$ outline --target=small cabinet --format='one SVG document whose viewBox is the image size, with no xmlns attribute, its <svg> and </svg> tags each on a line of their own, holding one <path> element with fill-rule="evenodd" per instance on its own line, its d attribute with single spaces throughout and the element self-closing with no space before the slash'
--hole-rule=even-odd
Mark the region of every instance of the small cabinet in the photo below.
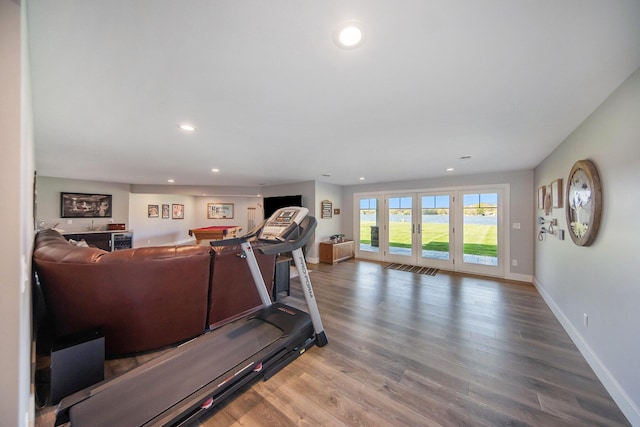
<svg viewBox="0 0 640 427">
<path fill-rule="evenodd" d="M 67 240 L 72 239 L 76 241 L 84 240 L 90 247 L 95 247 L 107 251 L 111 251 L 111 233 L 84 233 L 81 232 L 77 233 L 72 233 L 64 234 L 64 236 Z"/>
<path fill-rule="evenodd" d="M 132 248 L 133 233 L 130 231 L 104 231 L 100 232 L 75 232 L 64 233 L 63 236 L 68 240 L 72 239 L 76 241 L 84 240 L 90 247 L 95 247 L 107 251 L 114 251 L 124 249 Z"/>
<path fill-rule="evenodd" d="M 346 241 L 334 243 L 329 241 L 325 242 L 320 242 L 319 247 L 319 252 L 320 262 L 324 263 L 333 264 L 348 259 L 353 258 L 354 254 L 354 242 L 351 240 L 344 240 Z"/>
</svg>

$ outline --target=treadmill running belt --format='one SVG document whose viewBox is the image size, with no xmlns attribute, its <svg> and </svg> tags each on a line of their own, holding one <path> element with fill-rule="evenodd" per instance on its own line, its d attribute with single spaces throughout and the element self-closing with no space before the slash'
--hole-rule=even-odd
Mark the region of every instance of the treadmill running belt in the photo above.
<svg viewBox="0 0 640 427">
<path fill-rule="evenodd" d="M 271 324 L 252 318 L 239 327 L 237 322 L 213 331 L 190 342 L 172 352 L 163 360 L 161 355 L 158 365 L 151 361 L 153 369 L 143 365 L 124 375 L 136 376 L 136 381 L 120 381 L 116 378 L 109 387 L 95 389 L 92 396 L 70 408 L 71 425 L 88 426 L 142 425 L 184 398 L 237 366 L 239 361 L 246 363 L 249 358 L 281 337 L 282 331 Z"/>
</svg>

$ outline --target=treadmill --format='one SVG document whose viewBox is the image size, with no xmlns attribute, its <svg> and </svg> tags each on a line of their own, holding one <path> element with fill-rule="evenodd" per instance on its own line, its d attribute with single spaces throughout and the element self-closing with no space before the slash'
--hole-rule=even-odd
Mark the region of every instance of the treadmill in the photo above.
<svg viewBox="0 0 640 427">
<path fill-rule="evenodd" d="M 241 237 L 212 242 L 214 246 L 241 245 L 242 255 L 246 260 L 263 305 L 259 310 L 249 316 L 210 331 L 120 376 L 97 384 L 66 397 L 58 404 L 55 426 L 68 422 L 72 427 L 129 426 L 176 426 L 187 425 L 215 407 L 244 385 L 260 378 L 267 379 L 314 345 L 323 346 L 327 344 L 327 339 L 323 328 L 302 249 L 311 236 L 317 224 L 316 218 L 308 215 L 308 209 L 301 207 L 289 207 L 280 209 L 253 231 Z M 272 303 L 261 275 L 250 240 L 255 238 L 268 244 L 256 249 L 265 254 L 292 253 L 299 276 L 309 313 L 281 303 Z"/>
</svg>

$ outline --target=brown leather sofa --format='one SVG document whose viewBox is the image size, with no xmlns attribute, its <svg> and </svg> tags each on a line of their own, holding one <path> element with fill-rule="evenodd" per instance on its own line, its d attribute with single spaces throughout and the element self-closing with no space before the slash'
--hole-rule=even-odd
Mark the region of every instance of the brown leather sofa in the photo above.
<svg viewBox="0 0 640 427">
<path fill-rule="evenodd" d="M 239 244 L 232 246 L 212 246 L 213 258 L 212 263 L 211 292 L 209 298 L 209 304 L 208 321 L 211 328 L 215 328 L 247 314 L 254 310 L 261 305 L 261 301 L 245 259 L 241 258 L 241 249 Z M 261 254 L 257 250 L 253 250 L 269 294 L 272 295 L 273 281 L 275 270 L 275 257 Z M 256 248 L 262 245 L 258 242 L 253 242 L 252 247 Z"/>
<path fill-rule="evenodd" d="M 245 261 L 239 258 L 239 246 L 216 250 L 203 246 L 170 246 L 142 248 L 108 252 L 96 248 L 73 246 L 54 230 L 43 230 L 36 235 L 33 258 L 46 305 L 53 320 L 55 336 L 62 336 L 101 327 L 104 334 L 106 355 L 120 355 L 156 349 L 190 339 L 204 333 L 210 325 L 220 326 L 260 306 L 260 301 Z M 272 290 L 275 261 L 273 256 L 258 255 L 255 250 L 270 295 Z"/>
</svg>

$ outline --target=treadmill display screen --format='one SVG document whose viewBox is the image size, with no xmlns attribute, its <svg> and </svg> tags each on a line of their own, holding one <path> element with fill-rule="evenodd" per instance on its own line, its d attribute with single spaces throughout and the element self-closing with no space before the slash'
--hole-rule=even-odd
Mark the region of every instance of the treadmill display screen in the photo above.
<svg viewBox="0 0 640 427">
<path fill-rule="evenodd" d="M 284 210 L 275 218 L 274 222 L 276 223 L 283 224 L 287 224 L 291 223 L 294 216 L 296 212 L 295 210 Z"/>
</svg>

